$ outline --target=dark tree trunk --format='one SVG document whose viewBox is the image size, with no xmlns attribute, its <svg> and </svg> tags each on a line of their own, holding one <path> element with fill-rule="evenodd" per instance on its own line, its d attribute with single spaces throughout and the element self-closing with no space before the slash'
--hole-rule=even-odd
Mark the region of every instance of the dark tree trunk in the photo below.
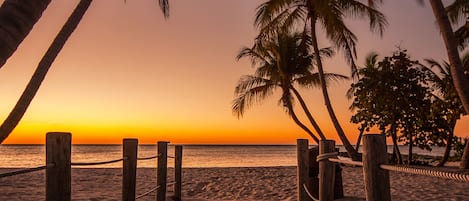
<svg viewBox="0 0 469 201">
<path fill-rule="evenodd" d="M 5 0 L 0 9 L 0 68 L 5 64 L 7 60 L 16 50 L 20 44 L 26 37 L 32 29 L 35 23 L 41 18 L 42 14 L 52 0 Z"/>
<path fill-rule="evenodd" d="M 465 111 L 469 114 L 469 81 L 465 78 L 464 69 L 462 63 L 460 59 L 456 41 L 452 28 L 444 7 L 441 0 L 429 0 L 433 10 L 434 14 L 439 26 L 441 34 L 445 44 L 450 64 L 450 69 L 451 75 L 453 79 L 454 86 L 460 98 Z M 469 155 L 467 154 L 462 156 L 468 157 L 468 158 L 463 158 L 462 161 L 469 161 Z M 462 163 L 461 166 L 465 166 Z"/>
<path fill-rule="evenodd" d="M 447 143 L 445 149 L 444 156 L 443 154 L 442 160 L 436 165 L 440 167 L 445 165 L 445 164 L 448 160 L 451 152 L 452 146 L 454 135 L 454 126 L 452 126 L 452 128 L 448 134 L 447 139 Z"/>
<path fill-rule="evenodd" d="M 295 88 L 291 87 L 291 89 L 294 93 L 308 118 L 313 127 L 316 131 L 321 139 L 322 140 L 326 140 L 326 138 L 319 126 L 314 119 L 309 110 L 305 102 L 300 94 Z"/>
<path fill-rule="evenodd" d="M 316 24 L 316 20 L 312 19 L 311 22 L 311 30 L 312 44 L 314 52 L 314 56 L 315 56 L 319 74 L 323 96 L 327 110 L 339 137 L 342 142 L 345 149 L 346 149 L 349 156 L 352 160 L 357 161 L 361 160 L 359 153 L 354 148 L 349 141 L 342 128 L 336 116 L 334 111 L 329 97 L 325 79 L 324 71 L 321 59 L 319 53 L 318 41 L 317 40 L 315 22 Z"/>
<path fill-rule="evenodd" d="M 465 146 L 463 154 L 461 159 L 460 166 L 458 166 L 462 169 L 469 169 L 469 141 L 467 138 L 465 141 Z"/>
<path fill-rule="evenodd" d="M 22 118 L 40 87 L 49 69 L 57 56 L 65 44 L 68 39 L 77 27 L 92 1 L 93 0 L 81 0 L 58 34 L 41 60 L 38 65 L 33 75 L 18 101 L 6 119 L 0 127 L 0 144 L 5 140 L 14 129 Z"/>
</svg>

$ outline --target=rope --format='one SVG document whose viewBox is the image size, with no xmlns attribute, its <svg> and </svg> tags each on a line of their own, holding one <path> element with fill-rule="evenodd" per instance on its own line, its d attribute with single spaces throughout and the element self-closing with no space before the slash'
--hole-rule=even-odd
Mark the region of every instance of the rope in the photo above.
<svg viewBox="0 0 469 201">
<path fill-rule="evenodd" d="M 137 160 L 147 160 L 154 159 L 159 157 L 159 155 L 154 155 L 156 156 L 145 157 L 137 158 Z"/>
<path fill-rule="evenodd" d="M 120 158 L 122 159 L 111 160 L 109 161 L 93 162 L 72 162 L 71 165 L 74 166 L 85 166 L 100 165 L 114 163 L 119 162 L 124 160 L 124 158 Z"/>
<path fill-rule="evenodd" d="M 460 173 L 454 172 L 448 172 L 437 170 L 426 169 L 422 168 L 412 167 L 399 166 L 382 164 L 379 167 L 382 169 L 392 171 L 414 174 L 443 178 L 447 179 L 451 179 L 459 181 L 469 181 L 469 174 Z"/>
<path fill-rule="evenodd" d="M 332 152 L 328 153 L 320 154 L 317 156 L 317 160 L 315 161 L 319 162 L 324 160 L 328 160 L 330 158 L 337 158 L 338 154 L 338 152 Z"/>
<path fill-rule="evenodd" d="M 158 186 L 148 191 L 143 194 L 140 195 L 135 198 L 136 199 L 138 199 L 146 196 L 160 188 L 160 186 Z"/>
<path fill-rule="evenodd" d="M 176 184 L 176 182 L 174 180 L 173 182 L 169 182 L 168 181 L 167 186 L 171 186 Z"/>
<path fill-rule="evenodd" d="M 167 158 L 175 158 L 175 156 L 167 156 Z"/>
<path fill-rule="evenodd" d="M 28 173 L 39 171 L 47 168 L 48 167 L 53 167 L 56 165 L 52 163 L 49 164 L 44 166 L 42 166 L 36 167 L 24 169 L 10 172 L 0 174 L 0 178 L 2 178 L 16 175 Z"/>
<path fill-rule="evenodd" d="M 329 161 L 339 163 L 350 165 L 357 166 L 361 166 L 361 167 L 363 166 L 363 162 L 357 161 L 346 160 L 342 160 L 337 158 L 329 158 Z"/>
<path fill-rule="evenodd" d="M 303 187 L 308 196 L 314 201 L 320 201 L 320 200 L 314 197 L 310 192 L 306 185 L 307 184 L 303 184 Z"/>
</svg>

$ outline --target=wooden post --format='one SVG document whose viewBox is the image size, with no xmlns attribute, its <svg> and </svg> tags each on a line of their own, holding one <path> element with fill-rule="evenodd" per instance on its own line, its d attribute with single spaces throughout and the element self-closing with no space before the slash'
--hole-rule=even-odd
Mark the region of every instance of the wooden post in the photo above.
<svg viewBox="0 0 469 201">
<path fill-rule="evenodd" d="M 339 163 L 335 164 L 334 187 L 334 199 L 339 199 L 344 197 L 343 185 L 342 174 L 342 169 Z M 340 149 L 339 148 L 335 148 L 335 150 L 338 154 L 340 151 Z"/>
<path fill-rule="evenodd" d="M 175 175 L 174 196 L 174 200 L 178 201 L 182 200 L 182 161 L 183 151 L 183 147 L 182 145 L 178 145 L 176 146 L 175 147 Z"/>
<path fill-rule="evenodd" d="M 370 134 L 364 135 L 363 148 L 363 171 L 365 187 L 366 197 L 367 201 L 391 201 L 390 191 L 390 187 L 389 172 L 380 168 L 379 165 L 382 164 L 387 164 L 387 149 L 385 136 L 380 134 Z"/>
<path fill-rule="evenodd" d="M 170 142 L 159 141 L 158 144 L 158 153 L 157 182 L 157 186 L 160 186 L 157 190 L 157 201 L 164 201 L 166 200 L 167 180 L 167 151 L 168 143 Z"/>
<path fill-rule="evenodd" d="M 122 177 L 123 175 L 122 184 L 122 201 L 135 201 L 136 197 L 136 179 L 137 161 L 138 143 L 138 139 L 123 139 L 123 170 Z"/>
<path fill-rule="evenodd" d="M 50 132 L 46 134 L 46 164 L 47 166 L 46 171 L 46 201 L 71 201 L 71 133 Z"/>
<path fill-rule="evenodd" d="M 319 161 L 319 199 L 322 201 L 330 201 L 334 200 L 334 185 L 335 177 L 334 179 L 335 173 L 335 164 L 326 159 Z M 335 141 L 331 140 L 321 140 L 319 144 L 319 151 L 320 155 L 323 154 L 330 153 L 335 151 Z"/>
<path fill-rule="evenodd" d="M 303 185 L 305 185 L 309 190 L 310 186 L 310 182 L 308 181 L 309 177 L 309 173 L 308 169 L 309 159 L 308 140 L 306 139 L 297 139 L 297 162 L 298 160 L 297 169 L 297 185 L 298 201 L 307 201 L 311 200 L 307 194 L 305 190 Z"/>
<path fill-rule="evenodd" d="M 315 146 L 309 149 L 309 168 L 308 166 L 309 172 L 309 177 L 311 187 L 309 190 L 313 197 L 318 198 L 319 198 L 319 176 L 318 178 L 319 170 L 319 164 L 317 161 L 317 157 L 319 154 L 319 147 L 317 146 Z"/>
</svg>

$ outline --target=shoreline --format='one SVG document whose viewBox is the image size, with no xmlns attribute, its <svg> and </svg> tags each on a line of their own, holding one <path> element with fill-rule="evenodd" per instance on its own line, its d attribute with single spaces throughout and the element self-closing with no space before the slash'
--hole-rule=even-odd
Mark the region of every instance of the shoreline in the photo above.
<svg viewBox="0 0 469 201">
<path fill-rule="evenodd" d="M 296 201 L 296 166 L 277 166 L 275 167 L 267 167 L 183 168 L 183 174 L 182 195 L 184 200 L 204 201 L 209 200 L 273 200 Z M 450 180 L 403 173 L 390 172 L 392 200 L 469 200 L 469 182 L 461 182 Z M 119 200 L 121 195 L 121 168 L 72 168 L 72 200 Z M 45 188 L 44 183 L 45 171 L 40 171 L 0 179 L 0 200 L 45 200 Z M 365 200 L 362 171 L 361 167 L 355 167 L 343 166 L 343 177 L 345 198 L 339 200 Z M 137 168 L 137 196 L 143 194 L 156 185 L 156 168 Z M 172 181 L 174 168 L 168 168 L 168 181 Z M 145 197 L 138 200 L 155 200 L 154 195 Z M 18 169 L 1 168 L 0 173 Z M 167 195 L 171 197 L 173 189 L 169 186 Z"/>
</svg>

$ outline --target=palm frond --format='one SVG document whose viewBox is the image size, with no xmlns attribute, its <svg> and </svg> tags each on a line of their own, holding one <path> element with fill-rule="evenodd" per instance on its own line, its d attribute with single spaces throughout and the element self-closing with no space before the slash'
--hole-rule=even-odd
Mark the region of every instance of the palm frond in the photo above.
<svg viewBox="0 0 469 201">
<path fill-rule="evenodd" d="M 311 73 L 304 76 L 300 77 L 294 79 L 294 83 L 296 83 L 301 86 L 306 87 L 320 87 L 321 85 L 320 80 L 319 73 Z M 338 82 L 342 81 L 347 80 L 350 78 L 348 77 L 340 74 L 332 73 L 325 73 L 324 76 L 326 81 L 326 85 L 331 82 Z"/>
<path fill-rule="evenodd" d="M 465 20 L 469 17 L 469 0 L 456 0 L 445 8 L 449 19 L 450 19 L 451 23 L 456 24 Z"/>
<path fill-rule="evenodd" d="M 168 0 L 159 0 L 159 5 L 163 13 L 163 14 L 166 19 L 169 17 L 169 4 Z"/>
<path fill-rule="evenodd" d="M 278 86 L 269 84 L 264 84 L 266 85 L 258 85 L 254 87 L 248 88 L 244 88 L 247 89 L 243 91 L 239 91 L 242 93 L 237 93 L 237 97 L 233 100 L 232 105 L 232 110 L 233 114 L 237 116 L 238 118 L 242 117 L 244 113 L 252 104 L 257 103 L 263 100 L 269 96 L 273 94 L 274 90 Z M 238 88 L 238 86 L 236 90 L 238 90 L 244 87 L 242 87 Z M 248 85 L 250 84 L 246 84 L 244 85 Z"/>
</svg>

